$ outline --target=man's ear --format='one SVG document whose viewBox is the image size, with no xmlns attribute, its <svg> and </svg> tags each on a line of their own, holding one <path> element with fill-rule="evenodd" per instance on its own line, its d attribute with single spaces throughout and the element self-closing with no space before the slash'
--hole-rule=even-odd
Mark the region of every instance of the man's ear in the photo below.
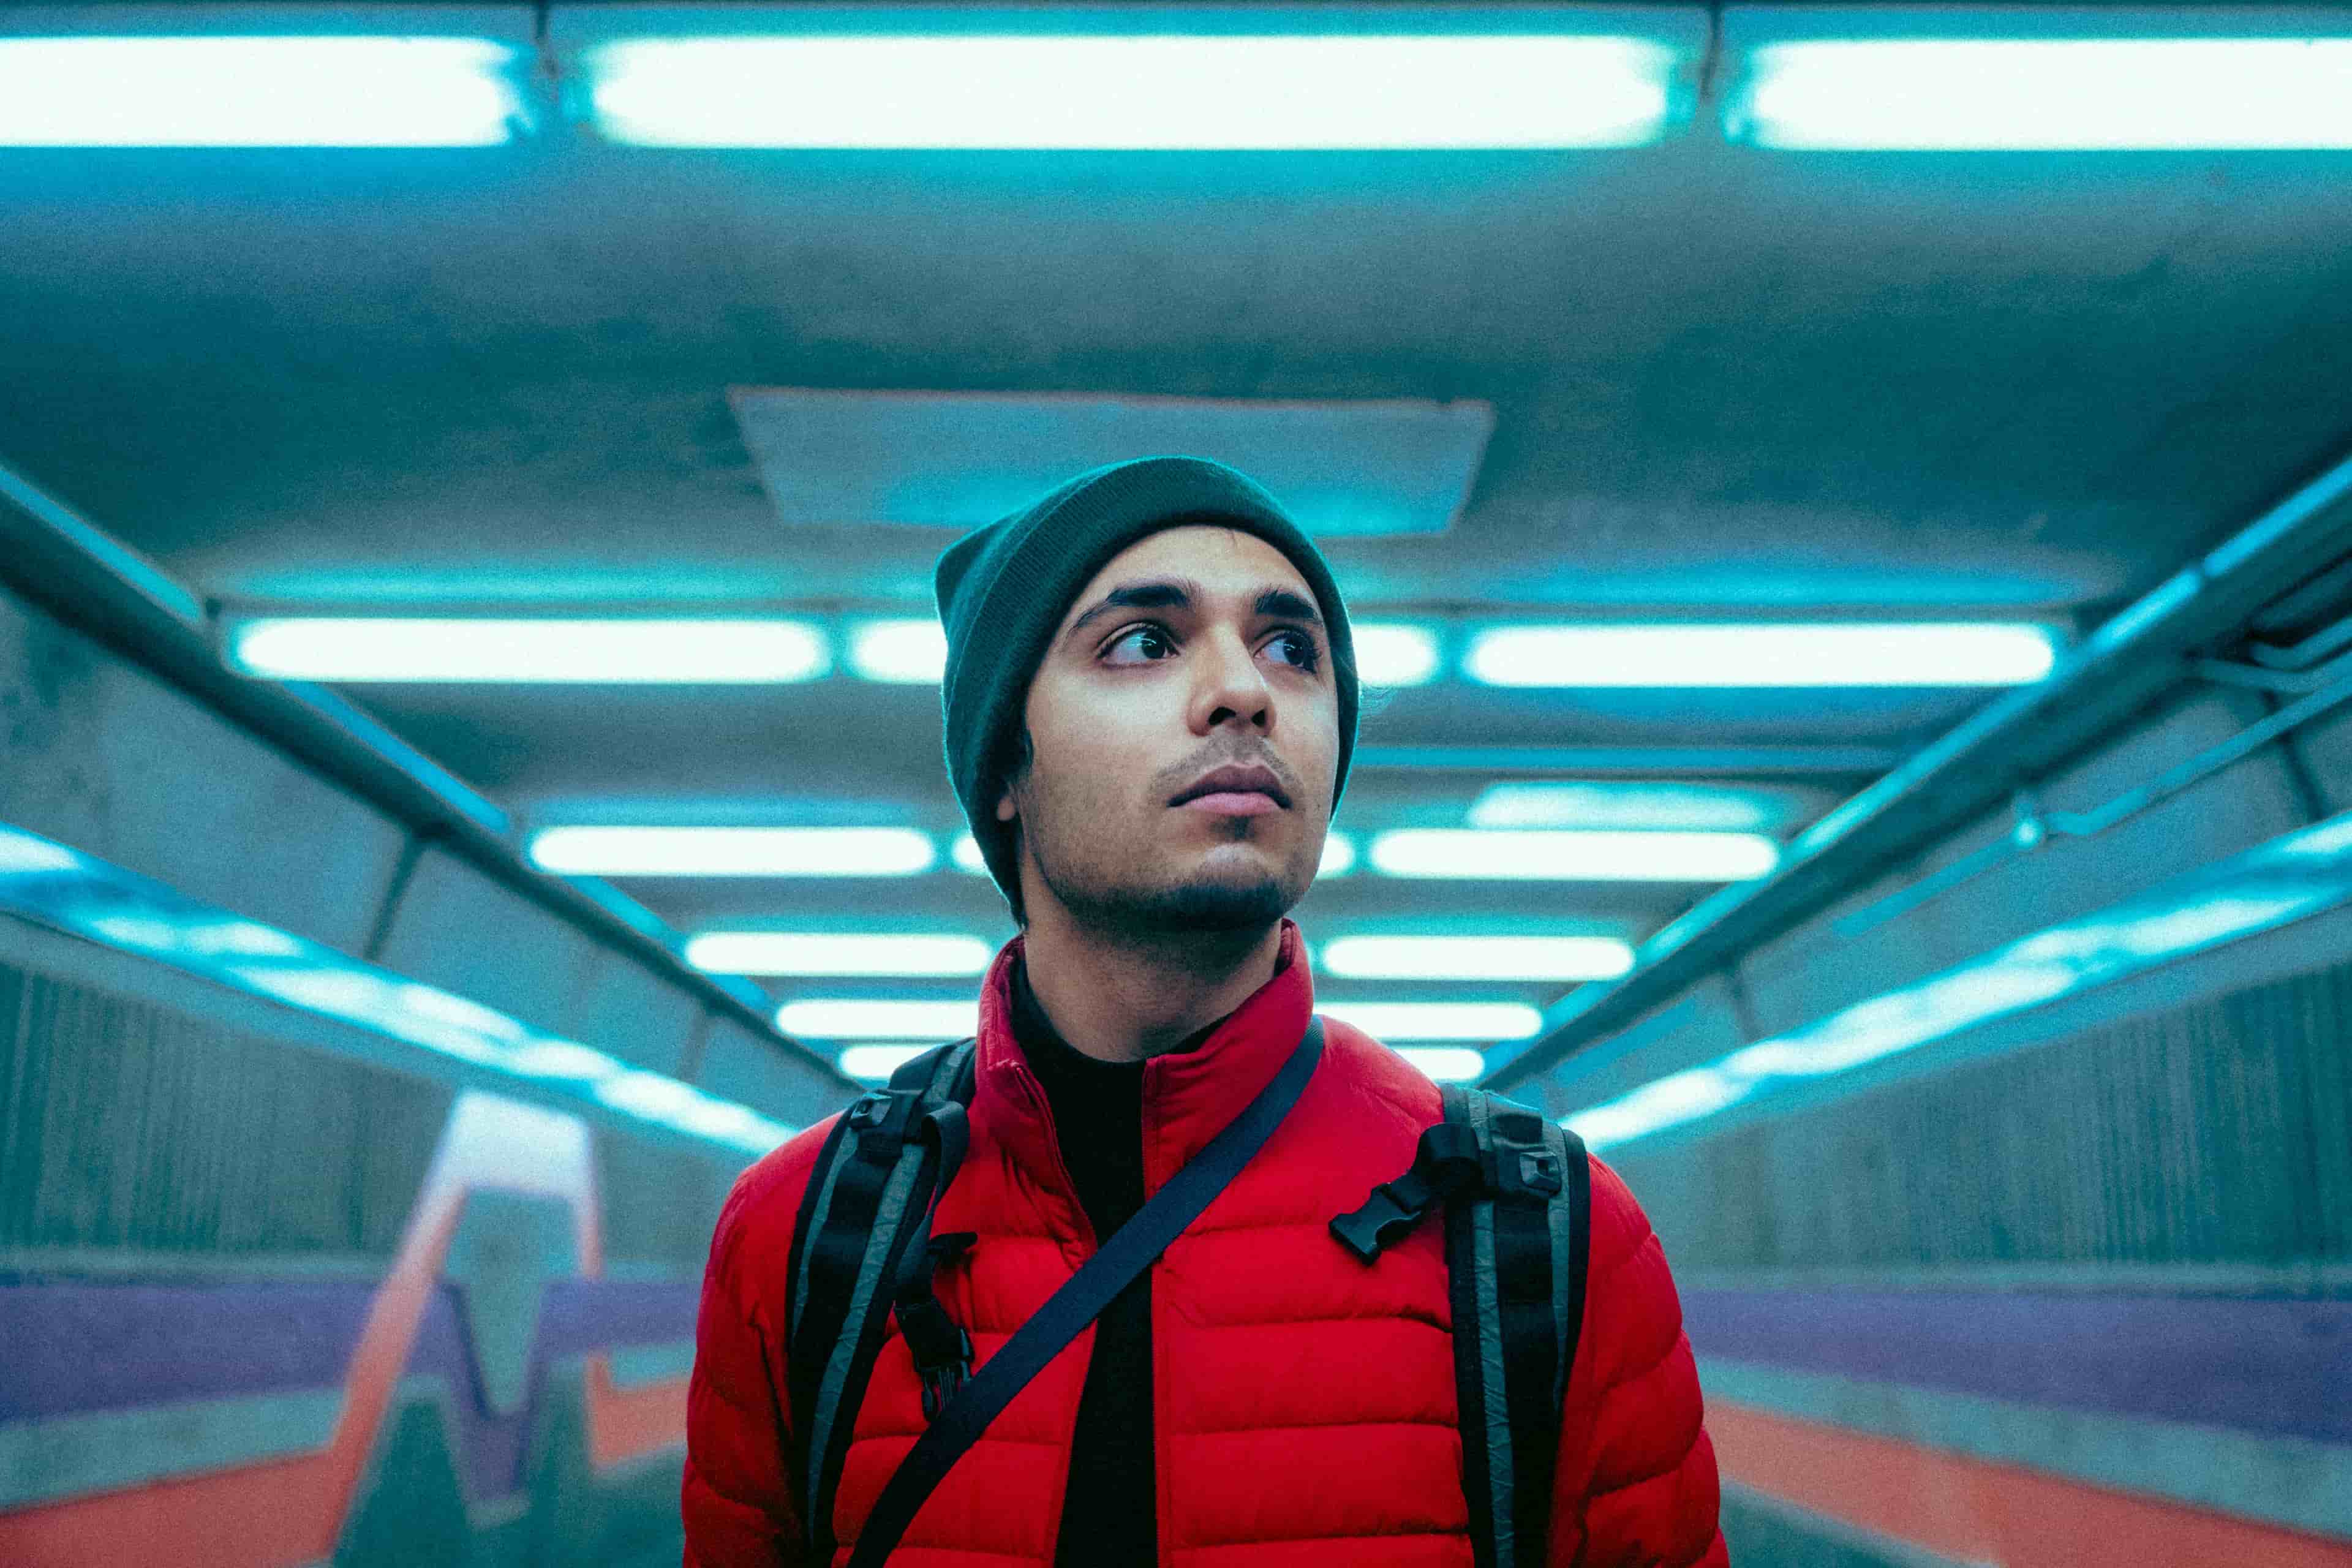
<svg viewBox="0 0 2352 1568">
<path fill-rule="evenodd" d="M 995 818 L 1001 822 L 1010 822 L 1015 819 L 1016 810 L 1012 791 L 1008 787 L 1001 793 L 994 812 Z"/>
</svg>

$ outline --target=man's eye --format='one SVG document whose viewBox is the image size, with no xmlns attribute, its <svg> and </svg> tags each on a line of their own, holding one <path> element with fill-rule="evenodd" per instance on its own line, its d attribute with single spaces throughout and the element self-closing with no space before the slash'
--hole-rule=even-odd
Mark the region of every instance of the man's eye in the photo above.
<svg viewBox="0 0 2352 1568">
<path fill-rule="evenodd" d="M 1105 652 L 1109 653 L 1137 637 L 1148 637 L 1164 645 L 1171 640 L 1163 628 L 1150 624 L 1133 627 L 1122 633 L 1105 647 Z"/>
</svg>

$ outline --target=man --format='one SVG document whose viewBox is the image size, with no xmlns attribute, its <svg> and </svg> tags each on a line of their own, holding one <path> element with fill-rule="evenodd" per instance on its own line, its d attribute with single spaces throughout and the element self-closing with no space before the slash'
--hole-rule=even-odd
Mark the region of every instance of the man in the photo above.
<svg viewBox="0 0 2352 1568">
<path fill-rule="evenodd" d="M 982 983 L 969 1152 L 940 1202 L 934 1233 L 976 1232 L 976 1244 L 939 1268 L 937 1297 L 976 1343 L 979 1366 L 1276 1075 L 1307 1028 L 1314 994 L 1294 907 L 1314 880 L 1354 742 L 1358 691 L 1345 606 L 1318 551 L 1262 489 L 1221 464 L 1157 458 L 1095 470 L 948 550 L 937 576 L 950 651 L 943 688 L 948 768 L 976 838 L 1021 927 Z M 1288 1115 L 1208 1209 L 993 1421 L 915 1515 L 890 1562 L 924 1568 L 1288 1568 L 1298 1563 L 1471 1568 L 1444 1250 L 1429 1225 L 1364 1266 L 1325 1228 L 1411 1164 L 1420 1133 L 1442 1117 L 1437 1088 L 1362 1031 L 1327 1019 L 1322 1056 Z M 1549 1542 L 1521 1563 L 1723 1565 L 1716 1469 L 1678 1302 L 1659 1245 L 1622 1182 L 1593 1160 L 1585 1316 L 1564 1401 Z M 735 1185 L 717 1226 L 704 1288 L 689 1403 L 686 1560 L 703 1568 L 809 1563 L 790 1475 L 784 1333 L 792 1235 L 828 1121 L 759 1161 Z M 910 1353 L 894 1336 L 873 1365 L 829 1515 L 838 1563 L 926 1421 Z"/>
</svg>

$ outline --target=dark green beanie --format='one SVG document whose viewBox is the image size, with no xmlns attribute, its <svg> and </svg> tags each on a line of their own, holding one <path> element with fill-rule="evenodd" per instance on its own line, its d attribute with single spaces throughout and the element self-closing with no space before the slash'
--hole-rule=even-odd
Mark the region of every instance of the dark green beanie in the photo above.
<svg viewBox="0 0 2352 1568">
<path fill-rule="evenodd" d="M 1326 621 L 1338 690 L 1339 751 L 1332 805 L 1336 812 L 1356 737 L 1359 688 L 1345 605 L 1321 552 L 1265 489 L 1229 466 L 1195 457 L 1156 457 L 1104 466 L 1077 476 L 1028 508 L 965 535 L 940 557 L 935 574 L 936 596 L 948 643 L 942 689 L 945 761 L 954 789 L 992 877 L 1018 912 L 1019 879 L 1011 826 L 993 816 L 1001 783 L 992 773 L 1009 732 L 1016 731 L 1031 679 L 1067 608 L 1090 578 L 1126 547 L 1165 528 L 1194 523 L 1227 526 L 1264 539 L 1286 554 L 1309 585 Z"/>
</svg>

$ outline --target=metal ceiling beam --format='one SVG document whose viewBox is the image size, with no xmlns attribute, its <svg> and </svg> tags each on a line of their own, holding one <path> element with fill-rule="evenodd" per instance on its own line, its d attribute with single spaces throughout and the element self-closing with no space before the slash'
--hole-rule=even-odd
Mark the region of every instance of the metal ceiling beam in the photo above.
<svg viewBox="0 0 2352 1568">
<path fill-rule="evenodd" d="M 1523 1048 L 1491 1066 L 1483 1086 L 1509 1089 L 1631 1026 L 1708 974 L 1801 924 L 1849 891 L 1988 810 L 2088 747 L 2189 675 L 2191 660 L 2280 596 L 2352 550 L 2352 458 L 2347 457 L 2099 626 L 2043 681 L 2003 695 L 1803 831 L 1771 877 L 1725 888 L 1656 933 L 1638 951 L 1634 968 L 1615 983 L 1580 987 L 1548 1011 L 1542 1027 Z"/>
<path fill-rule="evenodd" d="M 279 683 L 241 677 L 225 667 L 215 651 L 201 602 L 159 565 L 108 535 L 6 466 L 0 463 L 0 577 L 54 615 L 83 629 L 226 719 L 359 795 L 412 832 L 450 850 L 485 874 L 605 945 L 635 959 L 714 1011 L 747 1026 L 853 1094 L 863 1089 L 823 1054 L 780 1032 L 766 1011 L 691 965 L 654 933 L 581 888 L 530 867 L 509 839 L 506 813 L 331 690 L 306 683 Z"/>
</svg>

